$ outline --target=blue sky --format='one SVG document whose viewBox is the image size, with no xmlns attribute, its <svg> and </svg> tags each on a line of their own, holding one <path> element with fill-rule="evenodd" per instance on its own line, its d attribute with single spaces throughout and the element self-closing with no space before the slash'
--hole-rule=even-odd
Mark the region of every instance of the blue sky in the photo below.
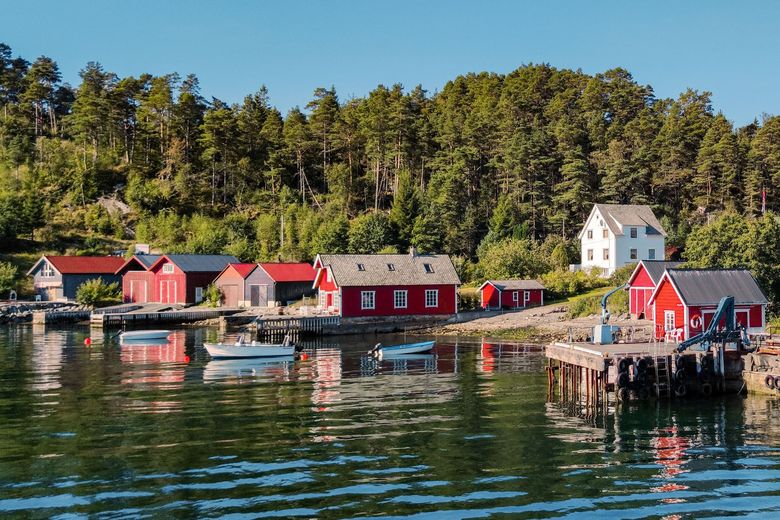
<svg viewBox="0 0 780 520">
<path fill-rule="evenodd" d="M 713 106 L 740 126 L 765 113 L 780 114 L 780 2 L 726 1 L 473 1 L 255 1 L 171 1 L 0 0 L 4 20 L 0 39 L 30 61 L 43 53 L 58 61 L 65 80 L 78 85 L 78 71 L 89 61 L 98 61 L 121 76 L 166 72 L 197 73 L 203 94 L 235 103 L 264 83 L 269 89 L 272 103 L 285 112 L 294 105 L 306 105 L 315 87 L 335 85 L 341 99 L 364 95 L 378 84 L 401 83 L 409 88 L 419 83 L 432 93 L 460 73 L 487 71 L 506 73 L 528 62 L 546 62 L 556 67 L 595 73 L 619 66 L 627 68 L 639 82 L 653 85 L 658 97 L 674 97 L 688 87 L 713 92 Z"/>
</svg>

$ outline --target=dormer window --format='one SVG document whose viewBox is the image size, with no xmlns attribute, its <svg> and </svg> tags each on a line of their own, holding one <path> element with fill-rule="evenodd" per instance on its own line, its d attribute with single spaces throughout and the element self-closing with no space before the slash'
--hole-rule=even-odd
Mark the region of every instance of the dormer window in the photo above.
<svg viewBox="0 0 780 520">
<path fill-rule="evenodd" d="M 365 271 L 365 267 L 364 264 L 360 263 L 358 263 L 357 266 L 358 271 Z"/>
<path fill-rule="evenodd" d="M 173 274 L 174 272 L 174 265 L 171 263 L 167 263 L 162 266 L 162 272 L 165 274 Z"/>
<path fill-rule="evenodd" d="M 431 264 L 427 263 L 426 263 L 424 264 L 423 264 L 425 272 L 431 274 L 429 273 L 434 273 L 434 270 Z"/>
<path fill-rule="evenodd" d="M 48 278 L 50 277 L 54 277 L 54 271 L 52 267 L 49 263 L 44 263 L 42 268 L 41 271 L 41 276 L 44 277 Z"/>
<path fill-rule="evenodd" d="M 390 263 L 387 264 L 388 271 L 395 271 L 395 267 L 394 264 Z"/>
</svg>

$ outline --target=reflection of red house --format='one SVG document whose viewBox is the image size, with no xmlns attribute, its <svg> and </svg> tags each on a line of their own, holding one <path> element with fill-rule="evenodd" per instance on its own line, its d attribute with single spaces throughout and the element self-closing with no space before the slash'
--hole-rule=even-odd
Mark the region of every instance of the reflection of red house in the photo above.
<svg viewBox="0 0 780 520">
<path fill-rule="evenodd" d="M 637 265 L 628 281 L 629 289 L 629 308 L 631 316 L 636 319 L 642 318 L 647 319 L 653 319 L 652 307 L 648 306 L 647 303 L 666 269 L 678 266 L 681 262 L 642 260 Z"/>
<path fill-rule="evenodd" d="M 741 269 L 667 269 L 650 299 L 648 303 L 655 306 L 654 323 L 657 337 L 668 336 L 672 333 L 676 339 L 686 339 L 700 332 L 709 325 L 718 304 L 723 296 L 733 296 L 735 300 L 735 323 L 746 328 L 751 333 L 759 333 L 764 331 L 767 300 L 757 283 L 749 271 Z"/>
<path fill-rule="evenodd" d="M 123 274 L 123 299 L 128 302 L 150 302 L 180 304 L 199 303 L 202 299 L 204 290 L 228 264 L 238 262 L 235 257 L 227 255 L 202 255 L 173 254 L 158 256 L 151 262 L 152 255 L 137 255 L 126 262 L 118 271 Z M 142 273 L 145 267 L 146 273 Z"/>
<path fill-rule="evenodd" d="M 314 263 L 316 274 L 313 287 L 319 290 L 319 305 L 323 310 L 346 317 L 433 315 L 455 314 L 457 310 L 457 288 L 461 281 L 448 255 L 421 255 L 412 250 L 409 254 L 345 255 L 318 255 Z"/>
<path fill-rule="evenodd" d="M 532 306 L 543 305 L 544 299 L 544 286 L 535 280 L 488 280 L 482 284 L 479 289 L 481 294 L 481 305 L 483 309 L 515 309 L 528 307 Z"/>
</svg>

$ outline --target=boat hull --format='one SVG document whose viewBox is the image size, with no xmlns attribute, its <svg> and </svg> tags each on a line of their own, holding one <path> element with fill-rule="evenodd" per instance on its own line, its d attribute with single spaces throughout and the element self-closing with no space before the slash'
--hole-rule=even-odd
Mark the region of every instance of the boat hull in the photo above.
<svg viewBox="0 0 780 520">
<path fill-rule="evenodd" d="M 171 333 L 169 330 L 140 330 L 138 331 L 128 331 L 120 333 L 120 340 L 124 342 L 160 340 L 166 340 Z"/>
<path fill-rule="evenodd" d="M 383 358 L 425 353 L 430 352 L 435 345 L 435 341 L 428 341 L 418 343 L 381 347 L 378 352 L 378 356 Z"/>
<path fill-rule="evenodd" d="M 212 358 L 217 359 L 235 359 L 258 358 L 287 357 L 294 356 L 296 350 L 295 346 L 289 346 L 265 344 L 250 344 L 236 345 L 216 343 L 204 343 L 204 347 Z"/>
</svg>

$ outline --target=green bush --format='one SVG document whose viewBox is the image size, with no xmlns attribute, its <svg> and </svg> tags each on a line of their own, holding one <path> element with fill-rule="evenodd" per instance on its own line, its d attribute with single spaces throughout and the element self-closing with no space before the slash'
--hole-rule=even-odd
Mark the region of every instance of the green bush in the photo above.
<svg viewBox="0 0 780 520">
<path fill-rule="evenodd" d="M 543 285 L 545 286 L 547 295 L 552 299 L 565 298 L 600 287 L 604 287 L 609 283 L 607 279 L 600 277 L 597 270 L 572 272 L 567 270 L 558 270 L 546 273 L 541 277 Z"/>
<path fill-rule="evenodd" d="M 620 286 L 625 284 L 628 280 L 635 269 L 638 263 L 631 263 L 616 269 L 614 273 L 610 276 L 609 281 L 611 285 Z"/>
<path fill-rule="evenodd" d="M 6 262 L 0 262 L 0 295 L 2 295 L 16 288 L 16 284 L 17 268 L 13 264 Z"/>
<path fill-rule="evenodd" d="M 209 284 L 206 288 L 203 294 L 203 300 L 205 304 L 211 307 L 217 307 L 221 303 L 223 299 L 223 295 L 219 288 L 214 284 Z"/>
<path fill-rule="evenodd" d="M 574 318 L 596 314 L 601 315 L 601 307 L 602 293 L 597 295 L 587 296 L 575 299 L 568 305 L 567 318 Z M 628 312 L 628 291 L 622 290 L 611 295 L 608 301 L 607 308 L 612 316 Z"/>
<path fill-rule="evenodd" d="M 81 304 L 96 307 L 112 305 L 120 303 L 122 294 L 118 283 L 114 282 L 109 284 L 105 283 L 102 278 L 96 278 L 85 282 L 78 287 L 76 295 L 77 302 Z"/>
</svg>

